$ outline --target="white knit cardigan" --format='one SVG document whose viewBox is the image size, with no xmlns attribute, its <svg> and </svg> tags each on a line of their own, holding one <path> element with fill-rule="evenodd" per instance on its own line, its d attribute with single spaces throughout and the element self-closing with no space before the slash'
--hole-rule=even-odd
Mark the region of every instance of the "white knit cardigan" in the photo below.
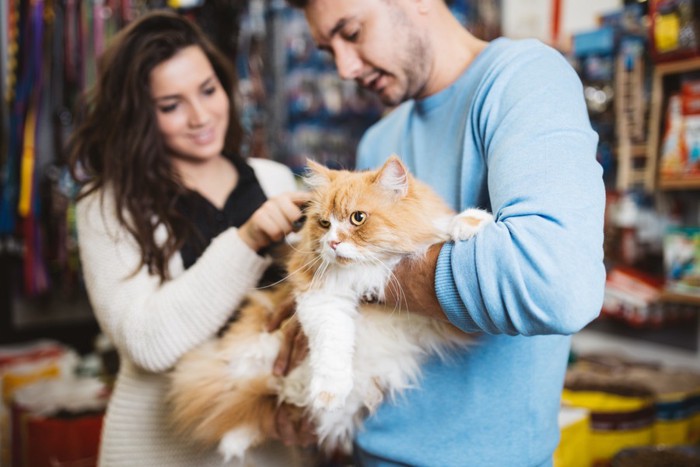
<svg viewBox="0 0 700 467">
<path fill-rule="evenodd" d="M 134 239 L 117 221 L 114 199 L 106 192 L 102 203 L 99 191 L 77 203 L 77 218 L 80 252 L 86 286 L 94 312 L 102 330 L 115 344 L 121 359 L 121 366 L 105 419 L 100 450 L 100 465 L 106 467 L 243 465 L 270 466 L 291 466 L 298 463 L 295 452 L 275 443 L 260 448 L 246 457 L 244 464 L 223 464 L 223 459 L 216 451 L 202 452 L 181 439 L 176 439 L 169 429 L 164 401 L 167 385 L 167 373 L 184 353 L 213 336 L 222 326 L 241 302 L 246 292 L 256 285 L 270 261 L 250 249 L 239 237 L 236 228 L 229 228 L 216 237 L 195 264 L 185 271 L 180 254 L 174 255 L 168 266 L 172 279 L 163 284 L 143 266 L 135 275 L 131 275 L 140 262 L 140 252 Z M 296 189 L 294 177 L 285 166 L 268 160 L 248 159 L 268 197 Z M 162 240 L 167 233 L 160 227 L 155 234 Z"/>
</svg>

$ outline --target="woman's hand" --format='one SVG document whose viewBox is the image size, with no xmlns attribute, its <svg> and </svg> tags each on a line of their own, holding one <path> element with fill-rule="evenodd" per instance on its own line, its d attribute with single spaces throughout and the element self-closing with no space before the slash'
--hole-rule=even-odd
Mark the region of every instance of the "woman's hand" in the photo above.
<svg viewBox="0 0 700 467">
<path fill-rule="evenodd" d="M 280 241 L 293 230 L 293 223 L 302 217 L 302 205 L 310 200 L 310 194 L 306 192 L 290 192 L 268 199 L 239 229 L 239 236 L 254 251 L 258 252 L 272 244 Z"/>
</svg>

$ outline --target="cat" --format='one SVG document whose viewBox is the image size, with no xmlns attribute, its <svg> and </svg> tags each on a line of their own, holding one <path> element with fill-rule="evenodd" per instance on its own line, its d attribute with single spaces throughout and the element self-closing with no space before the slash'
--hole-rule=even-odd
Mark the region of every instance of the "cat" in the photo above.
<svg viewBox="0 0 700 467">
<path fill-rule="evenodd" d="M 384 288 L 392 282 L 392 269 L 405 257 L 421 257 L 430 245 L 441 242 L 467 240 L 494 220 L 492 214 L 479 209 L 468 209 L 458 215 L 430 188 L 412 176 L 398 157 L 392 154 L 379 170 L 356 172 L 329 169 L 310 160 L 305 181 L 314 194 L 305 212 L 306 220 L 287 263 L 288 279 L 274 291 L 253 291 L 226 334 L 186 354 L 173 369 L 169 397 L 175 429 L 203 445 L 217 445 L 224 458 L 242 458 L 248 448 L 259 444 L 269 437 L 262 420 L 270 420 L 280 402 L 305 408 L 314 423 L 320 446 L 328 453 L 338 449 L 349 451 L 354 434 L 365 418 L 387 397 L 394 397 L 418 383 L 421 363 L 434 354 L 446 358 L 450 350 L 471 345 L 475 340 L 451 324 L 382 305 Z M 281 331 L 266 332 L 267 321 L 279 303 L 291 296 L 296 300 L 296 318 L 308 338 L 309 356 L 285 377 L 272 376 L 272 366 L 281 345 Z"/>
</svg>

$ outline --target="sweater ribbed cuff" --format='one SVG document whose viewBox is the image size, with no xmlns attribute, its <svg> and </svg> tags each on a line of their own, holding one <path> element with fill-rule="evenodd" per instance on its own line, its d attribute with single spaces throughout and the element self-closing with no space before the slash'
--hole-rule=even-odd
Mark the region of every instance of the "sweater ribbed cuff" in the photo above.
<svg viewBox="0 0 700 467">
<path fill-rule="evenodd" d="M 435 276 L 435 289 L 436 295 L 445 314 L 449 321 L 460 329 L 466 332 L 478 332 L 480 330 L 472 318 L 459 293 L 453 274 L 451 263 L 452 251 L 454 247 L 454 243 L 446 243 L 441 250 L 437 262 Z"/>
</svg>

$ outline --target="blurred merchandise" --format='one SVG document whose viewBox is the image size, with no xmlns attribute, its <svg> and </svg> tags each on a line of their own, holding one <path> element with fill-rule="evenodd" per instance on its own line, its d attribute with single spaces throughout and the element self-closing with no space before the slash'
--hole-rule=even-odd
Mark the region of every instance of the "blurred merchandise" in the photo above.
<svg viewBox="0 0 700 467">
<path fill-rule="evenodd" d="M 31 384 L 41 381 L 58 379 L 63 376 L 72 374 L 78 361 L 77 355 L 67 347 L 54 341 L 44 340 L 17 345 L 0 347 L 0 393 L 3 397 L 0 401 L 0 465 L 10 465 L 11 447 L 12 439 L 10 427 L 10 410 L 13 399 L 17 391 Z"/>
<path fill-rule="evenodd" d="M 602 312 L 605 316 L 621 320 L 632 326 L 660 326 L 664 319 L 662 306 L 659 301 L 662 290 L 662 283 L 635 270 L 616 267 L 607 274 Z"/>
<path fill-rule="evenodd" d="M 590 411 L 584 408 L 561 405 L 558 417 L 558 422 L 560 430 L 560 441 L 554 454 L 553 461 L 554 467 L 591 467 L 591 458 L 590 445 L 591 441 L 590 420 Z"/>
<path fill-rule="evenodd" d="M 591 452 L 593 465 L 607 465 L 620 452 L 628 448 L 643 446 L 680 446 L 700 442 L 700 373 L 690 370 L 666 368 L 652 362 L 641 362 L 614 355 L 599 354 L 581 356 L 567 371 L 563 396 L 563 404 L 590 410 Z"/>
<path fill-rule="evenodd" d="M 660 153 L 660 172 L 663 177 L 700 177 L 700 80 L 688 77 L 684 79 L 681 88 L 681 92 L 669 95 L 665 119 L 665 126 Z"/>
<path fill-rule="evenodd" d="M 651 174 L 652 166 L 645 163 L 646 143 L 646 119 L 649 97 L 647 84 L 651 72 L 650 61 L 647 57 L 647 32 L 644 10 L 640 4 L 630 3 L 618 9 L 601 16 L 598 28 L 575 32 L 572 37 L 572 51 L 570 60 L 578 72 L 584 86 L 584 94 L 592 126 L 599 136 L 598 153 L 597 157 L 604 170 L 603 176 L 606 186 L 624 191 L 634 188 L 650 189 L 653 181 Z"/>
<path fill-rule="evenodd" d="M 611 463 L 611 467 L 696 467 L 700 466 L 700 446 L 652 446 L 650 447 L 639 447 L 626 449 L 616 454 Z"/>
<path fill-rule="evenodd" d="M 700 297 L 700 227 L 676 227 L 668 230 L 664 238 L 664 262 L 666 277 L 666 289 L 673 292 L 695 295 Z"/>
<path fill-rule="evenodd" d="M 649 12 L 651 28 L 650 35 L 652 56 L 656 62 L 662 62 L 693 57 L 700 55 L 699 23 L 700 15 L 700 3 L 696 0 L 649 0 Z"/>
<path fill-rule="evenodd" d="M 108 397 L 108 392 L 103 382 L 96 378 L 80 378 L 72 376 L 66 376 L 58 379 L 36 382 L 17 391 L 12 404 L 12 465 L 18 467 L 52 467 L 57 465 L 68 466 L 78 465 L 86 467 L 96 465 L 104 411 Z"/>
</svg>

